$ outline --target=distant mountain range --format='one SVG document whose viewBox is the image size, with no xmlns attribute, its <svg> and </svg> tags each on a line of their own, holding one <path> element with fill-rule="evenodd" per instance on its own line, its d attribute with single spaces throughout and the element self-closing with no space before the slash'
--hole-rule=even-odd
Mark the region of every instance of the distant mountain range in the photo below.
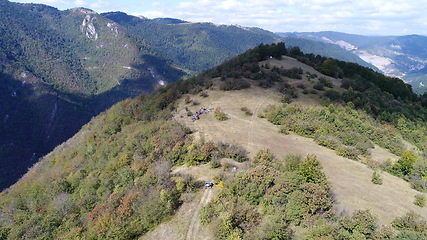
<svg viewBox="0 0 427 240">
<path fill-rule="evenodd" d="M 348 34 L 336 32 L 299 32 L 294 33 L 277 33 L 286 39 L 286 43 L 288 39 L 296 44 L 305 42 L 301 40 L 297 41 L 294 39 L 304 39 L 337 46 L 356 56 L 364 61 L 373 65 L 387 75 L 401 78 L 412 85 L 416 92 L 422 93 L 427 91 L 427 37 L 418 35 L 398 36 L 367 36 Z M 337 53 L 335 49 L 326 45 L 323 50 L 318 50 L 317 44 L 309 45 L 301 49 L 304 51 L 317 53 L 328 57 L 328 53 L 336 53 L 330 57 L 335 57 L 346 61 L 350 60 L 346 54 L 342 53 Z M 360 64 L 358 61 L 353 61 Z"/>
<path fill-rule="evenodd" d="M 128 15 L 122 12 L 112 12 L 100 14 L 126 28 L 151 46 L 158 52 L 162 53 L 162 57 L 170 60 L 176 65 L 183 67 L 192 72 L 201 72 L 216 65 L 220 64 L 226 59 L 230 59 L 252 47 L 262 43 L 276 43 L 282 40 L 280 37 L 273 33 L 259 28 L 248 28 L 235 25 L 218 25 L 211 23 L 192 23 L 177 19 L 166 18 L 150 19 Z"/>
</svg>

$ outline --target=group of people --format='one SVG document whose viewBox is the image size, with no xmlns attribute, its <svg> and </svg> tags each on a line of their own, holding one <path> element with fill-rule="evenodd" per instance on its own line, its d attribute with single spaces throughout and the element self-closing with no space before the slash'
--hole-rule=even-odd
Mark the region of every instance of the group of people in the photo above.
<svg viewBox="0 0 427 240">
<path fill-rule="evenodd" d="M 196 122 L 195 121 L 200 119 L 200 115 L 209 113 L 210 112 L 214 110 L 214 108 L 210 108 L 208 109 L 204 107 L 203 106 L 200 110 L 195 112 L 196 113 L 191 116 L 192 122 Z"/>
</svg>

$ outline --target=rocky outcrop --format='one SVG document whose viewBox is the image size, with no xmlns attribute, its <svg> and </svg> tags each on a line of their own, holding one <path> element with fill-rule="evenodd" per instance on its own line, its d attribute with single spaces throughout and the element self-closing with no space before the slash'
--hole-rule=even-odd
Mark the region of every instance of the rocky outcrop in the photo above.
<svg viewBox="0 0 427 240">
<path fill-rule="evenodd" d="M 94 22 L 96 19 L 96 17 L 92 17 L 92 15 L 88 14 L 87 14 L 82 23 L 81 28 L 82 33 L 84 33 L 87 37 L 93 41 L 97 40 L 98 38 L 98 34 L 95 27 Z"/>
</svg>

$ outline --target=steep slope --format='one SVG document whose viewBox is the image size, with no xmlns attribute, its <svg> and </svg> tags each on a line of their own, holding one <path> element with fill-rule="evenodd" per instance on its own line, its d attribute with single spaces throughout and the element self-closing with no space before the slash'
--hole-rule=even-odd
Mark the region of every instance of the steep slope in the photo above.
<svg viewBox="0 0 427 240">
<path fill-rule="evenodd" d="M 212 23 L 193 23 L 175 19 L 147 19 L 140 17 L 131 16 L 121 12 L 102 13 L 102 15 L 127 28 L 149 44 L 156 47 L 157 51 L 162 52 L 165 56 L 176 64 L 195 72 L 200 72 L 217 65 L 221 64 L 224 60 L 229 59 L 253 47 L 262 43 L 267 44 L 279 42 L 281 39 L 276 35 L 268 31 L 257 28 L 251 28 L 229 25 L 216 25 Z"/>
<path fill-rule="evenodd" d="M 31 164 L 54 147 L 70 137 L 93 116 L 108 108 L 113 104 L 126 98 L 153 91 L 157 87 L 177 80 L 184 75 L 200 72 L 261 43 L 277 42 L 279 38 L 270 32 L 259 29 L 234 26 L 218 26 L 208 23 L 189 23 L 174 19 L 142 19 L 121 13 L 113 13 L 99 14 L 89 9 L 79 8 L 62 11 L 42 4 L 21 4 L 0 0 L 0 12 L 3 19 L 0 24 L 0 69 L 3 83 L 0 119 L 4 120 L 1 128 L 4 134 L 0 135 L 0 168 L 3 172 L 0 176 L 0 189 L 7 187 L 22 175 Z"/>
<path fill-rule="evenodd" d="M 167 62 L 157 57 L 147 44 L 133 37 L 126 29 L 88 9 L 72 9 L 64 12 L 45 5 L 13 3 L 4 0 L 0 2 L 0 12 L 3 19 L 0 24 L 0 79 L 2 83 L 0 109 L 1 118 L 0 151 L 0 190 L 14 182 L 39 158 L 70 137 L 95 115 L 121 100 L 152 91 L 158 85 L 177 80 L 184 73 L 169 66 Z"/>
<path fill-rule="evenodd" d="M 46 156 L 27 173 L 19 182 L 0 194 L 0 238 L 5 239 L 160 239 L 194 239 L 197 233 L 205 233 L 208 239 L 226 239 L 231 236 L 246 239 L 293 238 L 387 238 L 407 236 L 420 240 L 427 235 L 426 208 L 414 205 L 415 195 L 422 195 L 410 187 L 425 191 L 425 151 L 427 140 L 425 125 L 417 122 L 427 114 L 416 98 L 412 99 L 404 91 L 396 98 L 362 78 L 370 70 L 350 64 L 353 70 L 359 69 L 358 83 L 364 82 L 367 88 L 363 93 L 377 92 L 379 102 L 381 98 L 391 99 L 396 109 L 388 109 L 390 115 L 397 114 L 396 122 L 385 122 L 368 109 L 366 104 L 357 111 L 357 94 L 361 89 L 346 86 L 347 82 L 326 75 L 288 56 L 293 49 L 285 49 L 283 44 L 260 46 L 199 76 L 161 88 L 148 97 L 143 95 L 123 101 L 95 118 L 73 137 Z M 372 183 L 374 170 L 380 173 L 382 185 Z M 207 180 L 215 181 L 214 189 L 204 189 L 202 183 Z M 372 153 L 379 150 L 387 153 L 391 160 L 380 158 Z M 418 113 L 406 115 L 412 107 L 418 107 Z M 391 224 L 395 230 L 377 224 Z M 402 86 L 397 82 L 391 81 L 391 85 Z M 348 69 L 340 63 L 342 70 Z"/>
<path fill-rule="evenodd" d="M 419 78 L 425 78 L 425 74 L 421 70 L 425 68 L 427 59 L 426 54 L 427 49 L 425 47 L 427 37 L 418 35 L 398 36 L 366 36 L 356 35 L 334 32 L 318 32 L 316 33 L 281 33 L 280 36 L 294 36 L 301 38 L 328 43 L 336 44 L 346 50 L 355 54 L 367 62 L 374 65 L 387 75 L 392 76 L 399 77 L 412 84 L 418 93 L 424 93 L 420 88 L 420 83 L 425 85 L 425 82 L 420 82 Z M 305 52 L 311 52 L 308 48 Z"/>
</svg>

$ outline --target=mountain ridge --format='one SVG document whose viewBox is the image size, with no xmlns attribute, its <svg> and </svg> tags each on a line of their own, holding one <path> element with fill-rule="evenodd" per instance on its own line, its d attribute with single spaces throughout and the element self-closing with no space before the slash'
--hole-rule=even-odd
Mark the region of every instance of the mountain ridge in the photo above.
<svg viewBox="0 0 427 240">
<path fill-rule="evenodd" d="M 344 49 L 357 55 L 365 61 L 374 65 L 387 75 L 401 78 L 413 85 L 417 92 L 421 94 L 425 92 L 423 85 L 426 85 L 424 80 L 426 76 L 418 70 L 425 69 L 427 60 L 425 44 L 427 41 L 427 37 L 415 34 L 403 36 L 367 36 L 334 32 L 327 32 L 290 33 L 280 33 L 281 36 L 291 36 L 338 45 Z M 304 50 L 310 51 L 308 48 Z"/>
<path fill-rule="evenodd" d="M 390 93 L 379 88 L 385 80 L 390 85 L 388 90 L 404 88 L 405 84 L 353 63 L 335 62 L 329 58 L 316 58 L 280 44 L 261 45 L 202 74 L 158 89 L 151 96 L 142 95 L 121 102 L 94 118 L 73 137 L 45 157 L 28 172 L 19 182 L 0 194 L 0 236 L 7 239 L 28 238 L 65 238 L 139 239 L 159 226 L 173 219 L 180 206 L 200 206 L 200 210 L 190 209 L 196 214 L 180 220 L 191 222 L 179 224 L 185 228 L 178 230 L 183 239 L 192 238 L 201 228 L 208 227 L 215 239 L 226 239 L 230 236 L 252 239 L 277 238 L 327 238 L 362 237 L 366 238 L 411 236 L 421 238 L 426 236 L 426 220 L 414 213 L 404 213 L 411 209 L 420 209 L 413 202 L 413 194 L 424 190 L 426 179 L 414 177 L 425 172 L 425 152 L 427 138 L 424 121 L 427 116 L 427 109 L 421 105 L 419 97 L 411 92 L 398 91 Z M 395 158 L 394 162 L 370 158 L 375 143 Z M 203 170 L 209 172 L 209 179 L 216 183 L 211 196 L 195 173 Z M 372 210 L 359 210 L 350 202 L 366 195 L 366 201 L 361 201 Z M 382 185 L 376 185 L 370 180 L 374 170 L 368 167 L 373 167 L 384 181 Z M 405 197 L 396 202 L 389 190 L 398 187 Z M 380 227 L 375 219 L 376 214 L 381 215 L 380 223 L 393 224 L 393 229 Z M 337 206 L 348 206 L 352 213 L 341 213 Z M 381 189 L 380 198 L 375 198 L 377 191 L 362 192 L 367 189 Z M 383 210 L 384 206 L 396 207 L 398 203 L 400 211 Z M 191 224 L 192 219 L 199 219 L 204 225 Z M 203 190 L 203 205 L 196 204 Z M 341 205 L 334 203 L 334 190 Z M 377 96 L 365 102 L 364 96 Z M 422 217 L 427 213 L 425 208 L 421 208 Z M 174 167 L 181 167 L 182 171 L 174 171 Z M 334 166 L 338 172 L 330 174 Z M 337 73 L 347 78 L 336 78 Z M 359 226 L 367 227 L 362 233 Z M 297 61 L 299 59 L 313 66 Z"/>
</svg>

